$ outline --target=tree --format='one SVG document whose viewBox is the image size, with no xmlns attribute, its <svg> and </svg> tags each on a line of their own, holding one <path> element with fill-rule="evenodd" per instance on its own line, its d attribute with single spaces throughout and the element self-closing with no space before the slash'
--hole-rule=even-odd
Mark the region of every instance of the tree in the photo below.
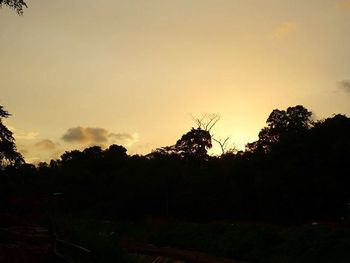
<svg viewBox="0 0 350 263">
<path fill-rule="evenodd" d="M 247 144 L 246 147 L 248 151 L 253 152 L 261 150 L 264 152 L 268 152 L 270 150 L 271 146 L 279 142 L 283 138 L 287 136 L 298 134 L 312 127 L 313 123 L 311 119 L 312 113 L 304 107 L 299 105 L 292 107 L 288 107 L 286 111 L 277 109 L 273 110 L 269 116 L 266 122 L 267 126 L 262 129 L 259 134 L 259 140 L 255 142 Z"/>
<path fill-rule="evenodd" d="M 197 129 L 192 127 L 190 131 L 185 134 L 173 145 L 156 149 L 157 150 L 153 152 L 149 155 L 154 157 L 160 155 L 175 155 L 179 156 L 183 158 L 188 158 L 192 159 L 203 160 L 208 157 L 207 151 L 212 147 L 212 136 L 210 133 L 210 131 L 213 127 L 220 119 L 219 115 L 215 114 L 204 114 L 199 118 L 191 117 L 197 125 Z"/>
<path fill-rule="evenodd" d="M 7 118 L 11 115 L 10 114 L 2 108 L 4 107 L 0 105 L 0 169 L 2 169 L 6 166 L 11 165 L 18 165 L 24 163 L 24 160 L 21 154 L 17 151 L 15 143 L 15 140 L 12 133 L 3 123 L 3 118 Z"/>
<path fill-rule="evenodd" d="M 312 112 L 308 111 L 304 106 L 299 105 L 292 107 L 288 107 L 286 111 L 282 110 L 274 109 L 267 120 L 268 128 L 276 133 L 280 134 L 284 132 L 293 131 L 299 131 L 307 129 L 312 126 L 312 119 L 311 121 Z"/>
<path fill-rule="evenodd" d="M 185 134 L 179 139 L 175 145 L 175 148 L 178 153 L 179 154 L 184 157 L 193 157 L 196 159 L 205 159 L 207 155 L 207 151 L 212 147 L 211 135 L 210 135 L 209 131 L 198 128 L 197 129 L 193 128 L 190 131 Z"/>
<path fill-rule="evenodd" d="M 112 144 L 114 145 L 110 145 L 109 148 L 104 151 L 104 155 L 106 159 L 107 158 L 113 160 L 126 159 L 127 157 L 127 149 L 124 147 L 120 145 L 118 145 Z"/>
<path fill-rule="evenodd" d="M 27 8 L 27 5 L 24 0 L 0 0 L 0 6 L 1 8 L 4 4 L 5 5 L 15 10 L 16 10 L 19 15 L 23 15 L 23 9 L 24 7 Z"/>
<path fill-rule="evenodd" d="M 227 154 L 236 154 L 238 151 L 237 147 L 233 144 L 229 144 L 229 140 L 230 138 L 229 136 L 224 139 L 220 138 L 216 138 L 213 136 L 212 135 L 212 139 L 219 144 L 220 147 L 222 152 L 221 156 L 223 156 Z"/>
<path fill-rule="evenodd" d="M 219 114 L 213 113 L 214 114 L 210 114 L 204 113 L 206 114 L 202 114 L 201 117 L 194 117 L 192 116 L 193 121 L 197 124 L 197 129 L 205 130 L 206 131 L 210 132 L 211 130 L 216 124 L 220 119 L 220 118 Z"/>
</svg>

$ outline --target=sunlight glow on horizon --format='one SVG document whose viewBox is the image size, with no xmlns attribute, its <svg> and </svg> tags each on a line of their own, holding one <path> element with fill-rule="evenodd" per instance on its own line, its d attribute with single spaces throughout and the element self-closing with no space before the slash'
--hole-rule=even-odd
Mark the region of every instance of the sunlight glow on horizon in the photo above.
<svg viewBox="0 0 350 263">
<path fill-rule="evenodd" d="M 96 128 L 96 136 L 105 135 L 109 138 L 99 137 L 107 146 L 111 141 L 111 134 L 115 135 L 115 141 L 127 146 L 129 153 L 149 153 L 152 149 L 173 144 L 194 125 L 190 117 L 204 112 L 221 114 L 221 119 L 213 130 L 214 135 L 223 138 L 230 136 L 230 141 L 243 151 L 245 144 L 256 139 L 270 112 L 277 108 L 281 109 L 300 104 L 313 111 L 320 120 L 335 113 L 350 114 L 350 91 L 346 88 L 339 88 L 337 84 L 350 78 L 350 49 L 350 14 L 347 1 L 296 1 L 289 3 L 273 0 L 262 1 L 198 0 L 185 1 L 141 0 L 121 1 L 106 0 L 103 4 L 90 0 L 84 2 L 63 0 L 54 2 L 39 0 L 28 2 L 29 7 L 21 18 L 6 8 L 0 9 L 0 47 L 1 51 L 0 70 L 0 102 L 12 115 L 7 123 L 13 127 L 18 147 L 28 160 L 47 160 L 58 157 L 64 151 L 87 146 L 95 142 L 89 138 L 84 145 L 62 139 L 69 129 L 82 127 L 81 134 L 88 128 Z M 214 148 L 211 152 L 218 154 L 220 149 Z"/>
</svg>

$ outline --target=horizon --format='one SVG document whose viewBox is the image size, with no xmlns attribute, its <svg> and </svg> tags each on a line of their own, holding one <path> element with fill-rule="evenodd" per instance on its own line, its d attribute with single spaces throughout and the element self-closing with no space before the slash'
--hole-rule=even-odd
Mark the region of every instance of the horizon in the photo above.
<svg viewBox="0 0 350 263">
<path fill-rule="evenodd" d="M 150 1 L 107 1 L 102 4 L 94 1 L 85 1 L 84 5 L 76 1 L 49 2 L 41 0 L 28 2 L 28 7 L 20 17 L 6 7 L 1 8 L 0 22 L 4 25 L 0 33 L 2 56 L 0 63 L 1 93 L 0 104 L 13 115 L 5 123 L 14 133 L 18 149 L 29 163 L 33 163 L 58 158 L 65 150 L 80 149 L 96 144 L 106 146 L 115 143 L 125 146 L 130 154 L 145 154 L 156 148 L 173 144 L 195 124 L 190 115 L 198 116 L 204 112 L 220 114 L 221 118 L 212 132 L 221 139 L 230 136 L 230 142 L 242 150 L 245 144 L 256 139 L 270 112 L 274 109 L 285 109 L 289 106 L 302 105 L 314 113 L 316 119 L 322 119 L 338 113 L 350 115 L 350 69 L 348 65 L 350 52 L 347 45 L 350 41 L 350 1 L 296 1 L 289 5 L 276 0 L 260 1 L 219 1 L 201 0 L 166 2 L 158 0 Z M 220 149 L 214 148 L 211 153 L 218 153 Z"/>
</svg>

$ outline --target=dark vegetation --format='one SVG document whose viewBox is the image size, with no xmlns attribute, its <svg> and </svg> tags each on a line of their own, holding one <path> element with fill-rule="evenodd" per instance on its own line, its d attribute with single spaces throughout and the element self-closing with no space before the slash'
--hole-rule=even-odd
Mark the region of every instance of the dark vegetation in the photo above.
<svg viewBox="0 0 350 263">
<path fill-rule="evenodd" d="M 259 134 L 259 139 L 246 145 L 245 152 L 227 148 L 229 138 L 221 139 L 212 137 L 211 130 L 219 119 L 215 115 L 194 119 L 197 125 L 184 135 L 173 145 L 160 148 L 145 156 L 129 155 L 123 146 L 113 145 L 106 149 L 96 146 L 80 151 L 76 150 L 64 153 L 60 159 L 36 165 L 26 164 L 21 154 L 17 151 L 13 134 L 2 121 L 11 115 L 0 106 L 0 231 L 0 247 L 12 246 L 6 239 L 6 227 L 33 223 L 40 223 L 62 239 L 90 249 L 92 262 L 132 262 L 126 251 L 121 248 L 145 244 L 205 252 L 212 255 L 251 262 L 274 263 L 281 262 L 292 263 L 346 263 L 350 262 L 348 250 L 350 246 L 350 118 L 339 114 L 323 120 L 313 121 L 310 112 L 302 106 L 290 107 L 286 110 L 273 110 Z M 4 6 L 11 8 L 21 16 L 27 5 L 25 0 L 0 0 L 0 9 Z M 79 260 L 75 262 L 88 262 L 77 251 L 68 246 L 60 252 Z M 207 152 L 216 141 L 223 152 L 220 156 L 209 156 Z M 4 249 L 0 254 L 0 262 L 4 261 Z M 15 253 L 21 258 L 22 250 Z"/>
<path fill-rule="evenodd" d="M 257 223 L 212 223 L 208 224 L 184 222 L 178 223 L 146 224 L 142 222 L 119 222 L 61 215 L 51 218 L 50 224 L 55 227 L 56 231 L 66 239 L 90 248 L 97 252 L 98 262 L 116 262 L 111 259 L 121 262 L 129 262 L 124 250 L 120 249 L 120 245 L 124 246 L 125 240 L 129 243 L 138 245 L 141 239 L 142 243 L 153 244 L 159 247 L 168 247 L 184 249 L 188 251 L 201 251 L 214 256 L 249 262 L 275 263 L 279 262 L 290 263 L 308 263 L 312 262 L 327 263 L 331 262 L 338 263 L 346 263 L 350 261 L 350 255 L 348 251 L 350 244 L 350 229 L 346 227 L 341 227 L 327 224 L 311 225 L 286 226 Z"/>
<path fill-rule="evenodd" d="M 27 8 L 27 5 L 25 1 L 23 0 L 0 0 L 0 7 L 2 7 L 4 5 L 12 9 L 16 10 L 16 11 L 19 15 L 23 15 L 23 8 Z"/>
<path fill-rule="evenodd" d="M 163 216 L 193 220 L 204 221 L 223 219 L 235 219 L 260 220 L 285 223 L 299 223 L 320 220 L 329 220 L 338 221 L 349 216 L 350 187 L 350 119 L 343 115 L 337 115 L 318 122 L 311 122 L 311 113 L 301 106 L 289 107 L 286 111 L 274 110 L 269 116 L 266 127 L 261 130 L 258 141 L 248 144 L 245 152 L 230 152 L 216 157 L 208 156 L 207 151 L 212 145 L 210 130 L 200 128 L 193 128 L 179 139 L 175 145 L 158 149 L 146 156 L 129 156 L 123 146 L 111 145 L 106 151 L 97 146 L 80 151 L 76 150 L 64 153 L 59 160 L 52 160 L 49 164 L 41 163 L 37 166 L 22 163 L 22 157 L 15 153 L 12 134 L 1 123 L 1 152 L 0 156 L 2 188 L 6 183 L 8 196 L 27 193 L 34 193 L 53 198 L 52 194 L 56 193 L 57 208 L 72 213 L 90 213 L 118 219 L 134 219 L 152 216 Z M 2 117 L 7 117 L 7 113 L 2 110 Z"/>
<path fill-rule="evenodd" d="M 216 116 L 205 119 L 196 119 L 198 125 L 182 136 L 174 145 L 160 148 L 145 156 L 136 155 L 130 156 L 123 146 L 113 145 L 106 149 L 96 146 L 80 151 L 76 150 L 64 153 L 60 159 L 37 165 L 25 164 L 22 157 L 17 153 L 11 132 L 0 121 L 1 207 L 2 211 L 20 214 L 27 214 L 37 210 L 45 211 L 51 221 L 46 224 L 72 235 L 72 239 L 94 247 L 96 242 L 105 249 L 124 236 L 133 235 L 128 224 L 161 218 L 183 224 L 161 224 L 156 230 L 147 230 L 151 235 L 144 239 L 158 245 L 189 248 L 208 252 L 213 254 L 255 262 L 327 262 L 347 262 L 346 249 L 350 244 L 350 234 L 348 229 L 350 194 L 350 118 L 339 114 L 323 120 L 313 121 L 310 112 L 301 105 L 282 110 L 273 110 L 255 142 L 247 144 L 245 151 L 225 151 L 222 143 L 223 155 L 210 157 L 207 152 L 212 146 L 211 130 L 218 120 Z M 127 229 L 116 238 L 102 236 L 108 240 L 98 242 L 96 236 L 105 226 L 100 225 L 106 219 L 115 222 L 110 233 L 122 228 Z M 19 195 L 28 200 L 40 200 L 29 205 L 17 205 L 13 202 Z M 8 113 L 1 108 L 1 118 L 8 117 Z M 80 222 L 75 225 L 68 217 L 76 218 Z M 94 218 L 94 222 L 87 220 L 81 222 L 82 218 Z M 310 225 L 317 220 L 321 225 Z M 75 236 L 73 229 L 79 230 Z"/>
</svg>

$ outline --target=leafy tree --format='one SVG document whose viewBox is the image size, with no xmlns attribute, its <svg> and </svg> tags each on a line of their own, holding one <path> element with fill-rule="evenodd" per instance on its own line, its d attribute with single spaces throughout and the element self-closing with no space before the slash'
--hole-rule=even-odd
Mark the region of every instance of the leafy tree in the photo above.
<svg viewBox="0 0 350 263">
<path fill-rule="evenodd" d="M 81 161 L 83 157 L 83 153 L 81 151 L 77 150 L 73 150 L 71 151 L 67 151 L 61 155 L 61 160 L 63 164 L 65 164 L 79 162 Z"/>
<path fill-rule="evenodd" d="M 23 14 L 23 8 L 26 7 L 27 7 L 27 5 L 24 0 L 0 0 L 0 7 L 2 7 L 4 5 L 9 7 L 17 11 L 18 14 L 21 15 Z"/>
<path fill-rule="evenodd" d="M 298 105 L 293 107 L 288 107 L 287 110 L 282 110 L 276 109 L 272 111 L 268 118 L 266 122 L 267 126 L 262 129 L 259 134 L 259 140 L 255 142 L 247 144 L 247 150 L 251 152 L 255 152 L 260 151 L 267 152 L 270 150 L 271 146 L 277 143 L 282 139 L 287 136 L 298 134 L 312 127 L 313 123 L 311 119 L 312 113 L 302 106 Z"/>
<path fill-rule="evenodd" d="M 215 114 L 204 114 L 199 118 L 193 118 L 194 122 L 197 124 L 197 128 L 193 128 L 185 134 L 177 141 L 175 145 L 164 147 L 158 149 L 154 152 L 149 155 L 155 157 L 161 155 L 175 155 L 179 156 L 183 158 L 187 158 L 201 160 L 207 159 L 208 155 L 207 152 L 212 146 L 212 136 L 210 132 L 211 130 L 220 119 L 219 115 Z"/>
<path fill-rule="evenodd" d="M 120 165 L 120 163 L 124 162 L 127 158 L 128 157 L 126 148 L 122 146 L 113 144 L 114 145 L 110 145 L 110 147 L 103 152 L 104 161 L 104 165 L 106 169 L 110 169 L 113 167 Z"/>
<path fill-rule="evenodd" d="M 209 132 L 209 131 L 198 128 L 197 129 L 193 128 L 192 129 L 181 137 L 174 146 L 178 154 L 179 154 L 184 157 L 193 157 L 197 159 L 205 159 L 207 156 L 207 152 L 212 146 L 211 136 Z"/>
<path fill-rule="evenodd" d="M 164 155 L 176 155 L 184 158 L 205 159 L 207 156 L 207 152 L 212 146 L 211 136 L 209 132 L 200 128 L 193 128 L 185 134 L 177 141 L 175 145 L 159 148 L 154 152 L 149 155 L 155 158 Z"/>
<path fill-rule="evenodd" d="M 15 143 L 15 140 L 12 133 L 3 123 L 2 118 L 7 118 L 11 115 L 10 114 L 2 108 L 4 107 L 0 105 L 0 169 L 3 169 L 5 166 L 10 165 L 18 165 L 24 163 L 24 160 L 21 154 L 17 151 Z"/>
</svg>

